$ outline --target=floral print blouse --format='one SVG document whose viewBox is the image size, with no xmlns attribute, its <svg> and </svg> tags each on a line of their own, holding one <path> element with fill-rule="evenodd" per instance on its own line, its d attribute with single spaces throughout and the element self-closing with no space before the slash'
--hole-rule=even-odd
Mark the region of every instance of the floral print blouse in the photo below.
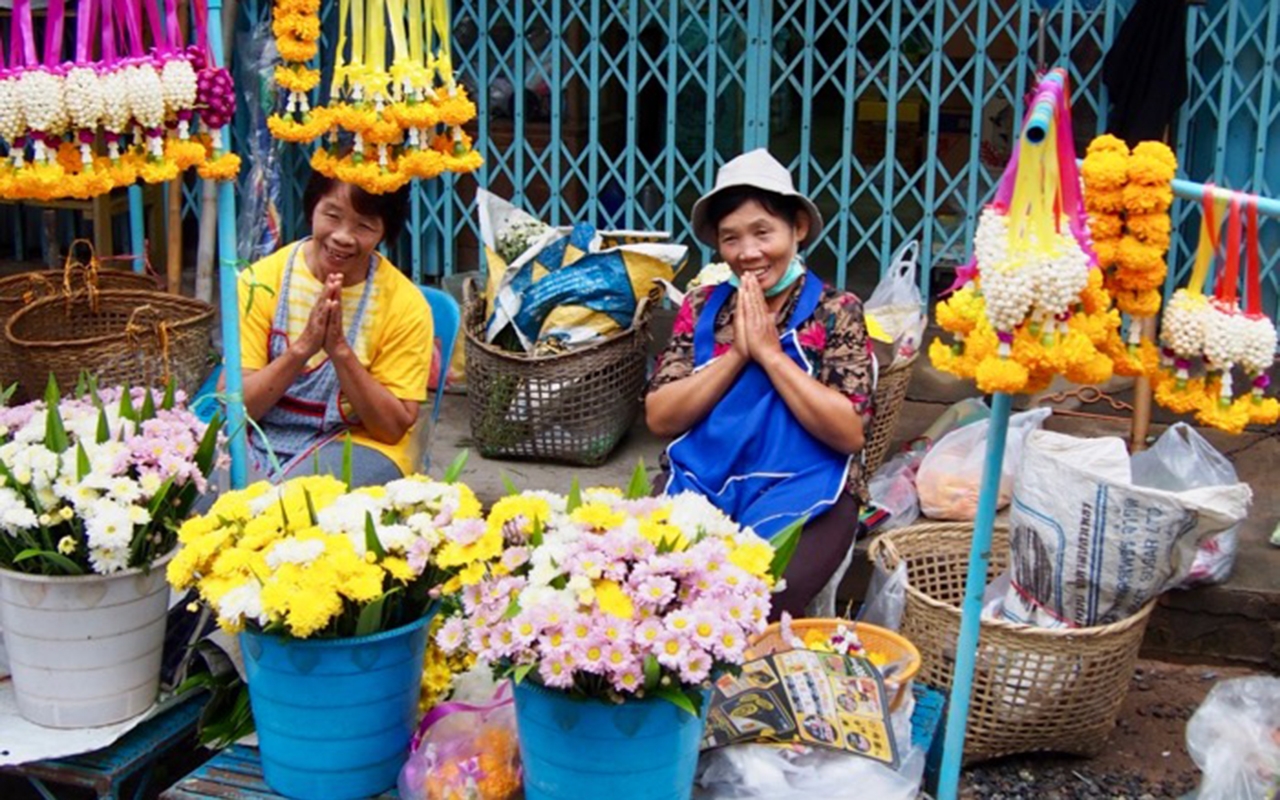
<svg viewBox="0 0 1280 800">
<path fill-rule="evenodd" d="M 816 379 L 846 396 L 861 416 L 864 433 L 869 435 L 872 417 L 873 385 L 871 343 L 867 333 L 861 301 L 854 295 L 824 284 L 822 297 L 813 314 L 798 327 L 797 336 L 802 352 L 813 366 Z M 669 343 L 659 358 L 647 392 L 691 375 L 694 370 L 694 333 L 697 321 L 715 286 L 703 286 L 689 293 L 677 314 Z M 719 356 L 732 346 L 737 293 L 727 299 L 716 318 L 714 355 Z M 862 503 L 868 502 L 865 470 L 860 458 L 856 458 L 850 469 L 846 489 Z M 797 302 L 800 292 L 793 291 L 778 314 L 780 335 Z M 664 451 L 662 467 L 669 469 Z"/>
</svg>

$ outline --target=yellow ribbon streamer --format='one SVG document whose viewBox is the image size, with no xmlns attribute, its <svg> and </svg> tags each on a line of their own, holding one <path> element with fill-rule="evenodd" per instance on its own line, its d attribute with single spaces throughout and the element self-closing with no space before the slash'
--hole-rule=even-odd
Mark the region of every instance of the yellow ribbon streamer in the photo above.
<svg viewBox="0 0 1280 800">
<path fill-rule="evenodd" d="M 409 51 L 405 28 L 406 20 L 405 0 L 386 0 L 387 26 L 390 31 L 393 43 L 393 63 L 403 63 L 409 55 Z"/>
<path fill-rule="evenodd" d="M 347 72 L 347 66 L 344 62 L 344 54 L 348 36 L 350 5 L 351 0 L 340 0 L 339 8 L 337 45 L 334 52 L 332 83 L 330 89 L 331 102 L 336 102 L 340 94 Z"/>
<path fill-rule="evenodd" d="M 449 30 L 449 11 L 447 0 L 431 0 L 432 4 L 431 18 L 430 22 L 434 27 L 439 43 L 436 59 L 436 67 L 442 80 L 446 85 L 451 86 L 454 81 L 452 69 Z"/>
<path fill-rule="evenodd" d="M 409 54 L 411 61 L 415 64 L 425 64 L 423 50 L 423 0 L 408 0 Z"/>
<path fill-rule="evenodd" d="M 1215 254 L 1215 248 L 1212 241 L 1215 239 L 1227 206 L 1227 201 L 1222 198 L 1215 197 L 1213 202 L 1214 210 L 1214 225 L 1212 230 L 1207 215 L 1202 215 L 1194 265 L 1187 287 L 1189 293 L 1202 296 L 1209 269 Z"/>
</svg>

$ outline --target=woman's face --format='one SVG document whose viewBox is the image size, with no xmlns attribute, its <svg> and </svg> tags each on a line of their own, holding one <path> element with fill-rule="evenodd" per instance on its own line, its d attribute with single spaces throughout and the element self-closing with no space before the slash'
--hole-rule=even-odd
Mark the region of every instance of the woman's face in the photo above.
<svg viewBox="0 0 1280 800">
<path fill-rule="evenodd" d="M 754 274 L 762 289 L 767 291 L 779 281 L 797 252 L 799 244 L 808 233 L 808 217 L 803 211 L 798 212 L 795 225 L 790 224 L 785 218 L 772 214 L 756 200 L 750 199 L 720 220 L 717 231 L 719 253 L 736 275 Z"/>
<path fill-rule="evenodd" d="M 319 200 L 312 215 L 312 249 L 308 256 L 308 262 L 317 278 L 323 282 L 330 274 L 342 273 L 344 285 L 350 286 L 362 282 L 367 274 L 370 256 L 384 237 L 385 227 L 381 217 L 361 215 L 351 203 L 349 184 L 337 183 L 332 191 Z"/>
</svg>

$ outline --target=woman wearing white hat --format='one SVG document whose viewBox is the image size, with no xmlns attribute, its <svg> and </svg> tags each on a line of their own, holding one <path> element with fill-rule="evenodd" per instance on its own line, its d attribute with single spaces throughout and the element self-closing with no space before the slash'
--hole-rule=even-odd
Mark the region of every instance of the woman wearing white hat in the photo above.
<svg viewBox="0 0 1280 800">
<path fill-rule="evenodd" d="M 794 190 L 789 172 L 762 148 L 734 158 L 719 170 L 715 187 L 695 203 L 691 220 L 698 239 L 716 248 L 734 273 L 731 282 L 691 291 L 678 313 L 670 342 L 659 361 L 646 397 L 646 421 L 656 435 L 676 437 L 664 454 L 665 492 L 697 491 L 735 519 L 769 538 L 800 518 L 808 520 L 786 576 L 787 589 L 775 598 L 773 616 L 787 610 L 798 617 L 839 566 L 856 534 L 859 503 L 866 500 L 866 479 L 859 456 L 871 415 L 872 376 L 871 351 L 859 299 L 826 285 L 805 267 L 798 250 L 819 236 L 824 222 L 813 201 Z"/>
</svg>

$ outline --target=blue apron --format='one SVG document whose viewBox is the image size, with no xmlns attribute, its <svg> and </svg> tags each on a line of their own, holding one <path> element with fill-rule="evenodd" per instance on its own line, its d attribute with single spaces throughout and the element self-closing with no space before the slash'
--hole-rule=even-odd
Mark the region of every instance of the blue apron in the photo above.
<svg viewBox="0 0 1280 800">
<path fill-rule="evenodd" d="M 697 491 L 741 525 L 750 525 L 761 537 L 770 538 L 801 517 L 812 519 L 835 504 L 844 490 L 852 457 L 834 450 L 806 430 L 791 411 L 761 366 L 751 361 L 706 417 L 667 448 L 670 470 L 666 494 Z M 814 312 L 822 296 L 822 280 L 807 272 L 798 301 L 780 339 L 784 353 L 812 376 L 815 372 L 798 345 L 796 328 Z M 714 290 L 700 316 L 694 332 L 694 363 L 697 370 L 713 359 L 716 316 L 735 289 L 723 283 Z"/>
<path fill-rule="evenodd" d="M 302 372 L 276 404 L 261 417 L 258 423 L 268 440 L 264 442 L 257 431 L 252 431 L 249 440 L 254 470 L 265 475 L 271 472 L 268 448 L 282 464 L 282 470 L 285 474 L 319 447 L 359 422 L 353 411 L 345 416 L 340 405 L 340 386 L 334 365 L 327 357 L 319 366 Z M 281 357 L 288 348 L 288 316 L 291 281 L 297 255 L 306 239 L 296 243 L 290 253 L 285 267 L 268 342 L 268 362 Z M 348 343 L 354 348 L 367 306 L 374 275 L 378 263 L 376 254 L 371 257 L 361 297 L 346 334 Z"/>
</svg>

